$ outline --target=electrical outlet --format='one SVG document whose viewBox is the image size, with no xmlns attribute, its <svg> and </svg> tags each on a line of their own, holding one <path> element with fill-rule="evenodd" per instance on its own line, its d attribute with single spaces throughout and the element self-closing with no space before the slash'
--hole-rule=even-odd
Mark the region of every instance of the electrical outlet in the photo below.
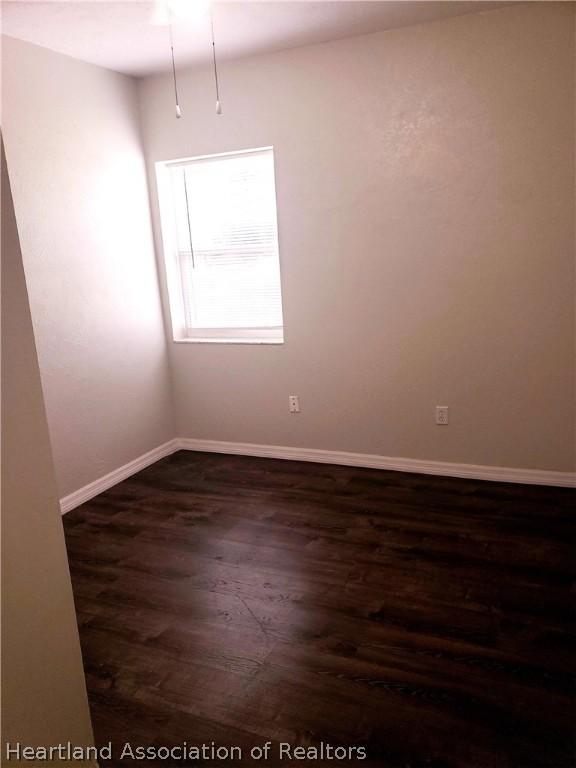
<svg viewBox="0 0 576 768">
<path fill-rule="evenodd" d="M 300 413 L 299 397 L 296 395 L 290 395 L 288 399 L 289 399 L 289 413 Z"/>
<path fill-rule="evenodd" d="M 449 406 L 436 406 L 436 425 L 449 425 Z"/>
</svg>

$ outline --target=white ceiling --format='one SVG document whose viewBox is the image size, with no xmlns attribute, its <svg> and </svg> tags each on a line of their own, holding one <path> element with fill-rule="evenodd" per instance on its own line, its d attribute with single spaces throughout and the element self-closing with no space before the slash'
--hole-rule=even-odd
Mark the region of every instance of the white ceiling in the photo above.
<svg viewBox="0 0 576 768">
<path fill-rule="evenodd" d="M 314 0 L 242 2 L 212 2 L 217 50 L 220 58 L 234 58 L 261 52 L 268 52 L 451 17 L 463 14 L 489 10 L 509 4 L 504 2 L 450 0 L 446 2 L 404 0 L 399 2 L 384 0 Z M 2 0 L 2 33 L 129 75 L 143 76 L 170 69 L 168 27 L 158 23 L 158 2 L 90 0 Z M 174 26 L 174 43 L 178 66 L 194 65 L 209 61 L 211 56 L 209 15 L 201 9 L 194 19 L 178 19 Z M 195 3 L 200 7 L 202 0 L 186 0 L 190 8 Z"/>
</svg>

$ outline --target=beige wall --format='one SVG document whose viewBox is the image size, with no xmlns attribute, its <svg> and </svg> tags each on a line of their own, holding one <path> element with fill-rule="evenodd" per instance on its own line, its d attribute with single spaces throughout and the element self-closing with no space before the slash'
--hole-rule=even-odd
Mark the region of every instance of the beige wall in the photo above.
<svg viewBox="0 0 576 768">
<path fill-rule="evenodd" d="M 37 746 L 71 742 L 79 745 L 91 745 L 93 741 L 69 574 L 34 339 L 10 189 L 2 151 L 2 240 L 2 479 L 2 741 Z"/>
<path fill-rule="evenodd" d="M 154 161 L 268 145 L 275 147 L 286 344 L 279 346 L 170 344 L 179 436 L 342 450 L 401 457 L 569 471 L 574 461 L 574 6 L 570 3 L 531 3 L 479 14 L 226 63 L 220 73 L 223 116 L 215 116 L 211 71 L 182 73 L 179 86 L 184 117 L 176 121 L 169 77 L 145 79 L 140 90 L 145 145 L 151 181 Z M 434 425 L 435 404 L 451 406 L 450 427 Z M 286 399 L 291 393 L 300 394 L 302 414 L 290 417 Z M 152 190 L 157 246 L 160 250 L 156 196 Z"/>
<path fill-rule="evenodd" d="M 32 312 L 60 496 L 64 496 L 174 437 L 167 361 L 150 224 L 150 217 L 139 129 L 135 84 L 132 79 L 5 36 L 2 51 L 4 136 Z"/>
</svg>

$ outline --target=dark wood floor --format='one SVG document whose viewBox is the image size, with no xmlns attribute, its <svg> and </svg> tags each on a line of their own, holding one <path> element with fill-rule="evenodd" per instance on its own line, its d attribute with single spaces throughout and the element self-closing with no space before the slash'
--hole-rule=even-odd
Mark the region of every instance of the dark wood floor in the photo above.
<svg viewBox="0 0 576 768">
<path fill-rule="evenodd" d="M 157 745 L 211 743 L 241 746 L 246 757 L 242 763 L 205 762 L 201 765 L 360 765 L 420 768 L 564 768 L 574 765 L 574 672 L 572 595 L 574 491 L 501 484 L 255 458 L 180 452 L 143 471 L 65 516 L 65 528 L 91 708 L 98 743 Z M 368 760 L 249 760 L 249 748 L 267 741 L 300 745 L 365 746 Z"/>
</svg>

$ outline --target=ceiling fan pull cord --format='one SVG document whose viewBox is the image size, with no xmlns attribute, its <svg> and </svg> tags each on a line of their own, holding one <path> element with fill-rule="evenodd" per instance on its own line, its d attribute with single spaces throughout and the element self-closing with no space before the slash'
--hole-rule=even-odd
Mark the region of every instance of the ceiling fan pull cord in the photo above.
<svg viewBox="0 0 576 768">
<path fill-rule="evenodd" d="M 175 100 L 175 110 L 176 118 L 180 118 L 182 114 L 180 109 L 179 102 L 177 86 L 177 81 L 175 63 L 174 53 L 173 38 L 172 29 L 172 25 L 170 22 L 169 27 L 169 33 L 171 54 L 172 68 L 174 88 Z"/>
<path fill-rule="evenodd" d="M 214 29 L 212 8 L 210 8 L 210 15 L 211 37 L 212 47 L 213 61 L 214 77 L 215 81 L 216 101 L 216 114 L 222 114 L 222 110 L 220 101 L 219 96 L 219 89 L 216 54 L 214 35 Z"/>
</svg>

